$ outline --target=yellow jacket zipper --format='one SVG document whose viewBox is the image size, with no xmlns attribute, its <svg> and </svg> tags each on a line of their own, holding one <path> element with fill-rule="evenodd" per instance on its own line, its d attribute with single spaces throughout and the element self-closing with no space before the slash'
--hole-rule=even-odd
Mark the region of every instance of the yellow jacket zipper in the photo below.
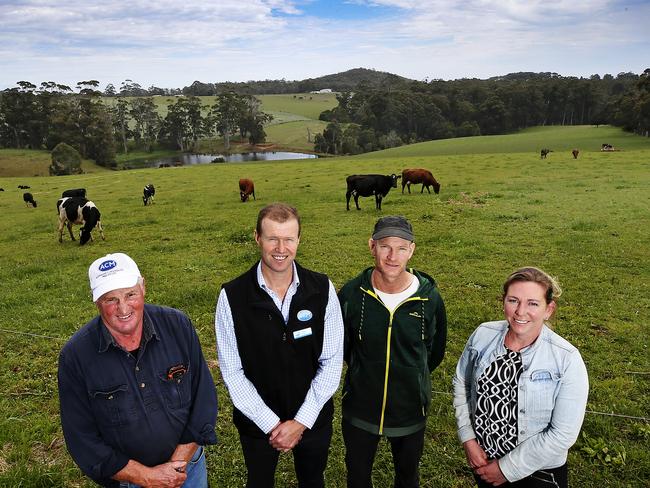
<svg viewBox="0 0 650 488">
<path fill-rule="evenodd" d="M 379 435 L 383 435 L 383 428 L 387 398 L 387 389 L 388 383 L 390 362 L 391 344 L 392 326 L 394 314 L 400 306 L 410 301 L 425 301 L 429 298 L 414 297 L 408 298 L 399 303 L 392 312 L 389 310 L 380 298 L 374 291 L 365 289 L 360 287 L 362 291 L 376 299 L 389 313 L 389 321 L 387 337 L 385 374 L 381 414 L 379 428 Z"/>
</svg>

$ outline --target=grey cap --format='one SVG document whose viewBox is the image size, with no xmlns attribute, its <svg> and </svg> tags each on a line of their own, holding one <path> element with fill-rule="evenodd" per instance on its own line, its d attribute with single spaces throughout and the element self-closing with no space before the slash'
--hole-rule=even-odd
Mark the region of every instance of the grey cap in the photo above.
<svg viewBox="0 0 650 488">
<path fill-rule="evenodd" d="M 375 225 L 372 237 L 373 240 L 378 240 L 387 237 L 397 237 L 405 239 L 412 242 L 414 241 L 414 235 L 412 227 L 408 220 L 402 216 L 387 216 L 379 219 Z"/>
</svg>

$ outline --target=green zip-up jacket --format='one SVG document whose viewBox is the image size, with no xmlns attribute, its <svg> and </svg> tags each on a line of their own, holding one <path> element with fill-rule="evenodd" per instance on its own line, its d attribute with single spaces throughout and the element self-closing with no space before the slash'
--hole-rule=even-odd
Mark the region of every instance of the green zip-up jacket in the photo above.
<svg viewBox="0 0 650 488">
<path fill-rule="evenodd" d="M 372 287 L 370 278 L 374 268 L 370 267 L 343 286 L 339 293 L 345 327 L 344 356 L 347 368 L 343 389 L 342 410 L 343 417 L 353 425 L 371 433 L 388 436 L 405 436 L 422 429 L 426 423 L 426 414 L 431 398 L 431 387 L 430 374 L 442 361 L 445 349 L 447 324 L 445 308 L 434 279 L 427 274 L 409 269 L 419 280 L 419 287 L 416 293 L 399 304 L 391 314 Z"/>
</svg>

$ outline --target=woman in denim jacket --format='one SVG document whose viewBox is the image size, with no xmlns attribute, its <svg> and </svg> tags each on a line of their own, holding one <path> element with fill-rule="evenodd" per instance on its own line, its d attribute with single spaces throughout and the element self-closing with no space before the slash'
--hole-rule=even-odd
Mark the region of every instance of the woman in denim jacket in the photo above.
<svg viewBox="0 0 650 488">
<path fill-rule="evenodd" d="M 575 443 L 583 421 L 588 393 L 588 375 L 578 349 L 544 325 L 556 308 L 555 298 L 562 293 L 554 279 L 537 268 L 527 267 L 513 272 L 503 285 L 503 307 L 505 320 L 483 323 L 471 335 L 459 360 L 454 381 L 454 404 L 459 436 L 479 487 L 500 486 L 527 487 L 567 487 L 567 450 Z"/>
</svg>

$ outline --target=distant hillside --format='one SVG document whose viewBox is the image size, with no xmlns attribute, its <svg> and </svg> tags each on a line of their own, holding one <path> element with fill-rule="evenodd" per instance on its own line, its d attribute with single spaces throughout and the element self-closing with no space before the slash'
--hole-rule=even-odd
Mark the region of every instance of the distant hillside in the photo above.
<svg viewBox="0 0 650 488">
<path fill-rule="evenodd" d="M 558 160 L 572 160 L 571 151 L 574 147 L 580 150 L 580 159 L 590 153 L 602 158 L 608 158 L 612 153 L 600 152 L 601 144 L 605 142 L 613 145 L 616 150 L 622 152 L 644 150 L 650 150 L 650 139 L 624 131 L 619 128 L 606 125 L 597 127 L 584 125 L 582 126 L 559 126 L 531 127 L 513 134 L 451 138 L 428 141 L 359 155 L 355 158 L 362 159 L 420 157 L 426 158 L 435 156 L 518 153 L 528 153 L 532 160 L 539 161 L 541 148 L 545 147 L 552 150 L 547 162 Z"/>
<path fill-rule="evenodd" d="M 390 73 L 362 68 L 356 68 L 347 71 L 298 81 L 276 80 L 269 80 L 238 82 L 206 83 L 197 81 L 182 89 L 183 94 L 187 95 L 204 96 L 214 95 L 229 91 L 234 91 L 238 93 L 255 95 L 274 94 L 303 93 L 324 89 L 330 89 L 334 91 L 352 91 L 359 83 L 363 83 L 369 87 L 379 87 L 386 88 L 412 80 Z"/>
<path fill-rule="evenodd" d="M 384 87 L 411 81 L 411 80 L 391 73 L 362 68 L 356 68 L 340 73 L 327 75 L 317 78 L 305 80 L 313 83 L 318 89 L 329 88 L 335 91 L 348 91 L 353 89 L 360 83 L 364 83 L 372 87 Z"/>
</svg>

